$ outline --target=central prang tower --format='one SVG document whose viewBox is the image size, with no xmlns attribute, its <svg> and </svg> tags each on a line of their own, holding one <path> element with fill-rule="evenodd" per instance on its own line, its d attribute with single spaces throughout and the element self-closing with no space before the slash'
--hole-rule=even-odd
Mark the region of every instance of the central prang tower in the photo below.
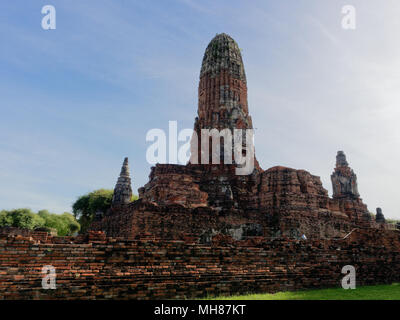
<svg viewBox="0 0 400 320">
<path fill-rule="evenodd" d="M 229 129 L 233 135 L 233 129 L 253 129 L 252 120 L 248 109 L 246 76 L 240 49 L 234 39 L 224 33 L 216 35 L 207 46 L 203 59 L 200 74 L 200 80 L 198 90 L 198 116 L 195 118 L 194 129 L 199 139 L 197 145 L 199 162 L 201 157 L 201 129 L 216 129 L 220 131 L 225 129 Z M 243 146 L 245 147 L 245 134 L 243 131 Z M 255 159 L 255 167 L 259 168 L 257 161 Z M 192 146 L 192 153 L 197 151 Z"/>
<path fill-rule="evenodd" d="M 252 120 L 248 113 L 247 90 L 246 77 L 244 67 L 240 50 L 237 44 L 229 35 L 223 33 L 215 36 L 211 41 L 207 47 L 203 59 L 200 74 L 200 79 L 198 91 L 198 116 L 195 122 L 195 129 L 207 128 L 226 129 L 224 128 L 252 129 Z"/>
</svg>

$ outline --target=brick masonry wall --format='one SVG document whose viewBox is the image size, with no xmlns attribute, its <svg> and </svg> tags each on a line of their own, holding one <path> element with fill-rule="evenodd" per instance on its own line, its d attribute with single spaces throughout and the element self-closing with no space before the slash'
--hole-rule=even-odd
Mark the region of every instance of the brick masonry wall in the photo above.
<svg viewBox="0 0 400 320">
<path fill-rule="evenodd" d="M 92 229 L 105 231 L 109 236 L 136 237 L 138 229 L 145 229 L 158 237 L 167 232 L 161 228 L 163 222 L 172 224 L 171 228 L 166 230 L 175 238 L 185 233 L 201 234 L 209 232 L 211 228 L 220 233 L 226 233 L 226 229 L 233 229 L 247 223 L 263 229 L 259 234 L 268 237 L 279 237 L 284 236 L 298 239 L 304 233 L 308 238 L 321 239 L 342 238 L 355 227 L 371 228 L 371 217 L 366 206 L 361 199 L 331 199 L 322 185 L 320 178 L 305 171 L 278 166 L 246 176 L 236 175 L 234 166 L 202 165 L 163 165 L 157 164 L 151 171 L 149 183 L 139 190 L 140 200 L 120 208 L 116 208 Z M 165 212 L 180 212 L 188 218 L 180 221 L 166 216 Z M 205 220 L 198 219 L 198 212 L 208 213 L 210 221 L 217 220 L 212 226 Z M 225 221 L 227 216 L 231 216 L 226 224 Z M 122 225 L 123 232 L 119 232 Z"/>
<path fill-rule="evenodd" d="M 127 206 L 112 209 L 102 220 L 94 222 L 91 226 L 91 230 L 104 231 L 109 237 L 121 237 L 134 239 L 145 233 L 164 240 L 184 240 L 188 237 L 195 239 L 199 242 L 204 243 L 209 243 L 214 236 L 220 233 L 231 236 L 237 240 L 247 236 L 260 236 L 268 234 L 267 230 L 270 226 L 268 215 L 255 211 L 244 214 L 236 211 L 238 210 L 223 210 L 219 212 L 208 207 L 202 207 L 191 209 L 190 210 L 180 205 L 158 206 L 147 203 L 143 203 L 139 200 Z"/>
<path fill-rule="evenodd" d="M 153 239 L 132 240 L 107 238 L 100 232 L 91 232 L 85 237 L 73 238 L 54 237 L 38 240 L 32 236 L 14 235 L 0 237 L 0 297 L 4 299 L 136 299 L 191 298 L 222 294 L 226 295 L 250 292 L 271 292 L 309 288 L 339 287 L 342 278 L 341 269 L 344 265 L 354 265 L 357 272 L 357 285 L 400 282 L 400 237 L 398 231 L 376 230 L 360 230 L 354 232 L 344 240 L 327 240 L 303 241 L 279 239 L 267 242 L 259 238 L 225 244 L 224 239 L 214 239 L 213 245 L 207 246 L 181 241 L 161 241 Z M 44 265 L 55 266 L 57 275 L 56 281 L 57 289 L 42 289 L 41 282 L 43 275 L 41 271 Z"/>
<path fill-rule="evenodd" d="M 149 233 L 156 237 L 166 240 L 185 240 L 187 236 L 197 238 L 198 242 L 205 244 L 209 242 L 213 236 L 220 234 L 229 235 L 236 240 L 242 240 L 249 236 L 263 236 L 267 238 L 275 238 L 286 237 L 299 239 L 303 233 L 310 239 L 326 239 L 328 235 L 332 238 L 342 238 L 352 230 L 360 225 L 352 222 L 346 213 L 335 210 L 319 209 L 307 209 L 306 204 L 312 200 L 305 198 L 297 202 L 298 194 L 288 194 L 284 196 L 271 195 L 270 208 L 257 209 L 245 211 L 241 209 L 224 209 L 220 210 L 210 207 L 187 208 L 179 204 L 162 206 L 152 202 L 146 202 L 141 199 L 130 204 L 113 208 L 101 219 L 91 225 L 92 230 L 105 232 L 108 237 L 122 237 L 134 239 L 144 233 Z M 369 228 L 388 229 L 395 226 L 370 222 Z M 350 202 L 350 207 L 354 206 Z"/>
</svg>

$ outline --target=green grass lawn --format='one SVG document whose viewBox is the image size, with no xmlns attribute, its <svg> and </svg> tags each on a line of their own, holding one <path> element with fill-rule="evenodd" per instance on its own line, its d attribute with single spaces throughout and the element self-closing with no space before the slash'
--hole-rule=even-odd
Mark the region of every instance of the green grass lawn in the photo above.
<svg viewBox="0 0 400 320">
<path fill-rule="evenodd" d="M 388 285 L 364 286 L 346 290 L 341 288 L 324 289 L 308 290 L 292 292 L 281 292 L 274 294 L 253 294 L 236 296 L 211 298 L 208 299 L 222 300 L 226 299 L 233 300 L 400 300 L 400 283 Z"/>
</svg>

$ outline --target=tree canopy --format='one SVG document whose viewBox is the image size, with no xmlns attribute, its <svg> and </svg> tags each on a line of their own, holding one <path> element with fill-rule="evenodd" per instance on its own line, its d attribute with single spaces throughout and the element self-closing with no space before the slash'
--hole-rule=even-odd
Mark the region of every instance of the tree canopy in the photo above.
<svg viewBox="0 0 400 320">
<path fill-rule="evenodd" d="M 87 231 L 97 212 L 104 214 L 111 206 L 113 194 L 113 190 L 107 189 L 99 189 L 81 196 L 72 204 L 73 214 L 69 213 L 58 214 L 52 213 L 47 210 L 41 210 L 35 213 L 30 209 L 25 208 L 10 210 L 4 210 L 0 211 L 0 226 L 7 226 L 30 229 L 41 228 L 46 228 L 50 230 L 56 230 L 59 236 L 63 236 L 72 235 L 79 231 L 83 233 Z M 134 201 L 138 199 L 137 195 L 133 195 L 131 200 Z"/>
<path fill-rule="evenodd" d="M 113 195 L 113 190 L 109 189 L 99 189 L 86 194 L 79 197 L 72 206 L 73 212 L 75 217 L 79 222 L 81 226 L 81 232 L 85 232 L 89 227 L 95 216 L 97 212 L 106 213 L 111 206 L 112 199 Z M 132 201 L 136 200 L 139 198 L 135 195 L 132 196 Z"/>
<path fill-rule="evenodd" d="M 80 230 L 80 226 L 73 215 L 67 212 L 60 214 L 51 213 L 47 210 L 41 210 L 37 213 L 34 213 L 31 209 L 25 208 L 20 208 L 22 209 L 6 210 L 0 211 L 0 226 L 6 226 L 29 229 L 41 228 L 45 228 L 49 230 L 56 230 L 58 236 L 64 236 L 71 235 Z"/>
</svg>

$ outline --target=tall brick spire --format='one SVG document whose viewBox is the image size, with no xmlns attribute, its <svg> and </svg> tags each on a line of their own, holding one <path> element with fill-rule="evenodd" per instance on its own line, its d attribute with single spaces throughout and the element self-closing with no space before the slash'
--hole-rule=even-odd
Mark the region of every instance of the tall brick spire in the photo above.
<svg viewBox="0 0 400 320">
<path fill-rule="evenodd" d="M 112 200 L 112 205 L 117 205 L 126 204 L 131 202 L 132 195 L 131 180 L 129 172 L 128 158 L 126 157 L 124 160 L 121 170 L 121 172 L 116 184 Z"/>
<path fill-rule="evenodd" d="M 229 35 L 223 33 L 215 36 L 211 41 L 207 47 L 204 55 L 200 75 L 200 81 L 198 91 L 199 96 L 198 109 L 198 118 L 196 119 L 195 128 L 216 128 L 220 129 L 229 128 L 252 128 L 252 120 L 248 113 L 247 92 L 246 77 L 244 67 L 240 50 L 237 44 Z"/>
<path fill-rule="evenodd" d="M 342 199 L 358 199 L 359 197 L 357 181 L 357 176 L 349 166 L 345 155 L 343 151 L 338 151 L 336 158 L 336 167 L 331 177 L 333 188 L 333 198 Z"/>
<path fill-rule="evenodd" d="M 203 59 L 200 74 L 200 79 L 198 91 L 198 115 L 195 120 L 194 129 L 199 139 L 198 146 L 199 162 L 200 160 L 200 146 L 201 129 L 230 129 L 233 135 L 233 129 L 253 129 L 251 116 L 248 111 L 247 90 L 246 77 L 240 49 L 235 41 L 228 34 L 222 33 L 216 35 L 207 46 Z M 192 147 L 192 154 L 196 149 Z"/>
</svg>

